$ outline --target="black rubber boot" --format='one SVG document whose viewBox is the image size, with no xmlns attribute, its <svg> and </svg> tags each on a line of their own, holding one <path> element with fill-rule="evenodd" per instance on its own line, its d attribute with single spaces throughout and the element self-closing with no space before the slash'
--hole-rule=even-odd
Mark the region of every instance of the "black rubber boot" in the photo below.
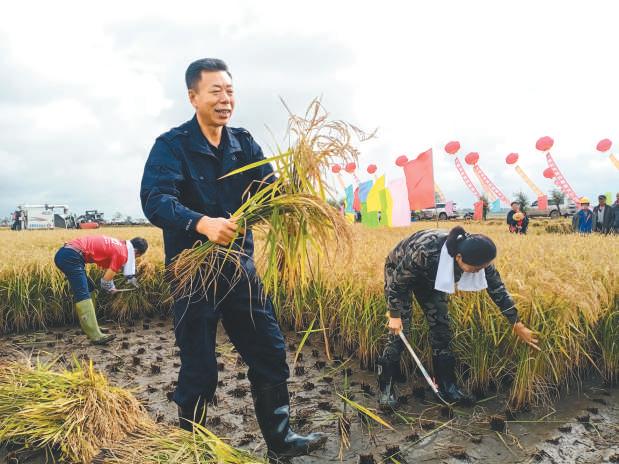
<svg viewBox="0 0 619 464">
<path fill-rule="evenodd" d="M 455 358 L 451 355 L 441 355 L 433 357 L 433 364 L 440 395 L 444 400 L 450 403 L 455 403 L 464 406 L 471 406 L 475 404 L 476 400 L 474 396 L 463 391 L 457 386 L 455 371 Z"/>
<path fill-rule="evenodd" d="M 396 408 L 398 403 L 394 389 L 395 376 L 399 366 L 392 362 L 390 362 L 381 357 L 377 360 L 378 380 L 378 384 L 380 392 L 379 397 L 379 408 L 382 410 L 390 410 Z"/>
<path fill-rule="evenodd" d="M 326 435 L 322 433 L 312 433 L 306 436 L 300 435 L 290 429 L 290 415 L 289 394 L 286 381 L 278 385 L 264 384 L 257 386 L 252 386 L 252 393 L 256 416 L 268 450 L 268 457 L 271 462 L 286 462 L 288 458 L 305 455 L 323 446 L 327 439 Z"/>
<path fill-rule="evenodd" d="M 182 430 L 193 431 L 193 422 L 204 427 L 206 423 L 207 411 L 207 404 L 201 398 L 195 406 L 184 408 L 178 406 L 179 425 Z"/>
</svg>

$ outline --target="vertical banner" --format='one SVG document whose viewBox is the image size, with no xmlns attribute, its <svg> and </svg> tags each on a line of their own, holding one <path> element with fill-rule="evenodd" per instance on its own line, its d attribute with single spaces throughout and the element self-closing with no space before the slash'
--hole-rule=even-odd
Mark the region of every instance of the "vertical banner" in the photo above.
<svg viewBox="0 0 619 464">
<path fill-rule="evenodd" d="M 521 168 L 520 166 L 516 166 L 515 169 L 516 171 L 529 187 L 530 189 L 534 191 L 537 196 L 539 197 L 544 195 L 543 191 L 535 184 Z"/>
<path fill-rule="evenodd" d="M 540 197 L 539 195 L 537 199 L 538 203 L 538 209 L 543 210 L 547 210 L 548 208 L 548 197 L 545 195 L 541 195 Z"/>
<path fill-rule="evenodd" d="M 511 202 L 506 197 L 481 169 L 476 163 L 473 167 L 474 172 L 478 175 L 480 179 L 483 179 L 483 185 L 486 185 L 492 192 L 492 193 L 508 206 Z"/>
<path fill-rule="evenodd" d="M 476 220 L 482 220 L 483 216 L 483 201 L 479 201 L 474 203 L 474 212 L 473 219 Z"/>
<path fill-rule="evenodd" d="M 382 226 L 392 227 L 393 203 L 390 192 L 387 188 L 383 188 L 380 192 L 381 215 L 380 222 Z"/>
<path fill-rule="evenodd" d="M 420 210 L 426 208 L 430 208 L 435 206 L 434 186 L 432 148 L 420 154 L 416 159 L 409 161 L 403 166 L 408 190 L 409 205 L 411 210 Z"/>
<path fill-rule="evenodd" d="M 445 204 L 445 211 L 448 216 L 448 217 L 453 215 L 454 211 L 454 202 L 452 201 L 447 201 Z"/>
<path fill-rule="evenodd" d="M 411 219 L 411 212 L 409 204 L 408 193 L 406 179 L 402 178 L 388 182 L 388 189 L 392 200 L 391 221 L 392 227 L 401 227 L 410 225 Z"/>
<path fill-rule="evenodd" d="M 492 202 L 490 206 L 490 212 L 495 213 L 500 213 L 501 210 L 500 199 L 497 198 L 497 199 Z"/>
<path fill-rule="evenodd" d="M 367 205 L 367 209 L 369 212 L 378 211 L 383 211 L 381 206 L 380 193 L 385 187 L 385 177 L 384 175 L 377 178 L 369 192 L 366 201 Z"/>
<path fill-rule="evenodd" d="M 546 155 L 548 166 L 553 170 L 555 183 L 560 189 L 564 193 L 571 199 L 574 203 L 579 204 L 579 197 L 569 184 L 559 169 L 557 165 L 549 152 L 547 152 Z"/>
<path fill-rule="evenodd" d="M 469 189 L 475 197 L 478 200 L 481 196 L 480 192 L 477 189 L 466 173 L 462 165 L 462 164 L 457 157 L 454 162 L 457 169 L 465 184 Z"/>
<path fill-rule="evenodd" d="M 367 209 L 367 203 L 363 202 L 361 210 L 361 223 L 367 227 L 372 228 L 376 228 L 380 226 L 378 217 L 379 213 L 378 211 L 374 211 L 370 212 Z"/>
<path fill-rule="evenodd" d="M 359 212 L 361 211 L 361 202 L 359 196 L 359 187 L 358 187 L 354 190 L 354 194 L 353 209 L 354 211 Z"/>
<path fill-rule="evenodd" d="M 345 212 L 348 213 L 352 213 L 355 211 L 353 210 L 354 198 L 353 185 L 348 185 L 350 186 L 345 187 L 345 194 L 346 198 L 345 203 Z"/>
<path fill-rule="evenodd" d="M 491 188 L 486 184 L 483 182 L 485 182 L 483 178 L 479 175 L 478 171 L 474 170 L 474 172 L 480 183 L 484 192 L 484 193 L 487 197 L 489 201 L 494 202 L 497 198 L 497 197 L 493 192 Z"/>
<path fill-rule="evenodd" d="M 360 203 L 365 203 L 367 199 L 369 193 L 371 189 L 373 184 L 373 180 L 368 180 L 370 181 L 366 181 L 359 184 L 359 192 L 358 194 Z"/>
</svg>

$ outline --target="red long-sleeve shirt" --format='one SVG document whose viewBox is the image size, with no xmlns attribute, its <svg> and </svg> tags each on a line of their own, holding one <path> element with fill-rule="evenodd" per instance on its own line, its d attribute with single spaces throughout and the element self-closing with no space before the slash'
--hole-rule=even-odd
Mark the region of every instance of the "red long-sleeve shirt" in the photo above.
<svg viewBox="0 0 619 464">
<path fill-rule="evenodd" d="M 111 237 L 100 235 L 95 236 L 85 236 L 71 240 L 68 244 L 82 252 L 86 263 L 94 263 L 99 267 L 105 269 L 110 269 L 115 272 L 119 272 L 127 261 L 128 257 L 128 251 L 125 242 Z"/>
</svg>

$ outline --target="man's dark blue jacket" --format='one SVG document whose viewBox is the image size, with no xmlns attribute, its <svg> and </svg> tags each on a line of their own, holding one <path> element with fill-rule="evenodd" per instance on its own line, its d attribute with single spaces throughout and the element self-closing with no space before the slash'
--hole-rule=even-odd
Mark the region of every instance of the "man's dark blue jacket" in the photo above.
<svg viewBox="0 0 619 464">
<path fill-rule="evenodd" d="M 245 165 L 264 159 L 263 151 L 246 129 L 224 127 L 220 145 L 215 153 L 202 133 L 195 115 L 191 120 L 163 134 L 157 138 L 146 163 L 142 180 L 140 194 L 143 211 L 151 223 L 163 229 L 166 265 L 183 250 L 192 247 L 196 241 L 207 239 L 195 231 L 196 224 L 203 215 L 229 218 L 243 202 L 246 192 L 255 191 L 265 179 L 272 178 L 273 168 L 267 164 L 221 180 L 220 177 Z M 253 252 L 253 240 L 251 231 L 247 231 L 244 241 L 244 251 L 251 256 Z"/>
</svg>

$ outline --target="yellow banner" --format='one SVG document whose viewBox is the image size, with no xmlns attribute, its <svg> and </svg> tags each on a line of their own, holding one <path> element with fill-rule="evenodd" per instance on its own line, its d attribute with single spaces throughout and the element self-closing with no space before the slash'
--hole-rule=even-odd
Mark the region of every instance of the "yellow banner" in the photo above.
<svg viewBox="0 0 619 464">
<path fill-rule="evenodd" d="M 544 194 L 533 182 L 520 167 L 521 166 L 516 166 L 515 169 L 528 186 L 535 192 L 538 197 L 544 195 Z"/>
<path fill-rule="evenodd" d="M 367 209 L 368 212 L 372 212 L 381 211 L 380 192 L 382 190 L 385 188 L 385 176 L 383 175 L 376 179 L 369 192 L 366 199 Z"/>
</svg>

